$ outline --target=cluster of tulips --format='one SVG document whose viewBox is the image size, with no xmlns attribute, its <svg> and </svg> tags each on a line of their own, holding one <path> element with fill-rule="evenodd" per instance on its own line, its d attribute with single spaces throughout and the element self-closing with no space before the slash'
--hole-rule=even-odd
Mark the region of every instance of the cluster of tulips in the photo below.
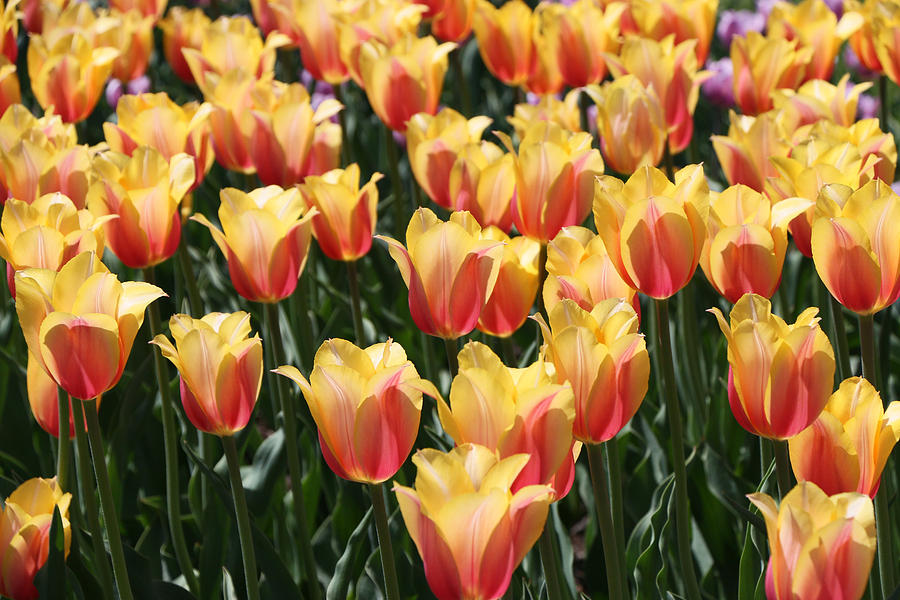
<svg viewBox="0 0 900 600">
<path fill-rule="evenodd" d="M 701 271 L 732 311 L 710 308 L 726 339 L 728 370 L 721 380 L 736 421 L 748 431 L 773 443 L 778 497 L 743 489 L 763 517 L 770 551 L 764 586 L 769 600 L 859 599 L 871 583 L 886 599 L 899 585 L 889 503 L 898 493 L 881 474 L 900 435 L 900 403 L 882 400 L 887 373 L 877 373 L 874 316 L 900 298 L 900 198 L 892 187 L 898 152 L 885 118 L 856 119 L 859 100 L 872 84 L 828 81 L 845 39 L 867 69 L 899 82 L 900 3 L 895 0 L 848 1 L 840 18 L 821 0 L 774 3 L 764 34 L 753 31 L 730 40 L 734 100 L 728 132 L 710 139 L 728 186 L 710 184 L 710 165 L 693 164 L 695 116 L 716 23 L 717 0 L 594 0 L 492 3 L 485 0 L 252 0 L 253 17 L 208 15 L 154 0 L 111 1 L 108 9 L 65 0 L 11 0 L 0 16 L 0 251 L 27 350 L 27 396 L 36 423 L 58 441 L 56 478 L 27 480 L 6 499 L 0 521 L 0 593 L 16 600 L 39 597 L 34 577 L 48 560 L 55 531 L 69 551 L 74 527 L 88 531 L 99 598 L 131 600 L 138 583 L 129 572 L 98 416 L 102 396 L 118 385 L 147 313 L 160 400 L 166 475 L 164 520 L 183 584 L 195 597 L 206 597 L 198 564 L 184 538 L 181 503 L 179 419 L 222 440 L 249 600 L 261 598 L 254 528 L 241 477 L 241 450 L 234 437 L 251 423 L 265 372 L 280 414 L 273 426 L 282 429 L 304 597 L 322 598 L 303 485 L 298 416 L 288 378 L 297 384 L 315 425 L 323 460 L 338 477 L 365 485 L 371 493 L 386 599 L 406 596 L 397 572 L 388 515 L 395 503 L 421 558 L 428 585 L 440 600 L 498 598 L 507 593 L 517 568 L 539 539 L 547 597 L 558 600 L 569 593 L 547 525 L 551 508 L 572 490 L 582 449 L 587 456 L 610 599 L 633 598 L 625 561 L 621 465 L 615 439 L 639 410 L 651 384 L 651 357 L 642 331 L 641 294 L 653 308 L 655 384 L 664 396 L 670 443 L 679 596 L 699 600 L 681 408 L 674 367 L 668 302 Z M 326 339 L 308 364 L 287 364 L 281 303 L 296 293 L 314 239 L 327 259 L 345 263 L 355 340 Z M 357 266 L 378 238 L 397 265 L 415 327 L 445 343 L 450 377 L 446 392 L 421 375 L 401 344 L 366 327 Z M 466 43 L 475 43 L 488 72 L 516 91 L 509 133 L 482 139 L 492 120 L 478 113 L 460 66 L 455 108 L 440 105 L 445 74 Z M 772 311 L 789 247 L 789 235 L 831 294 L 836 353 L 813 307 L 801 311 L 792 325 Z M 262 307 L 267 356 L 248 311 L 220 312 L 199 292 L 187 240 L 207 234 L 222 253 L 235 292 Z M 363 173 L 345 122 L 351 85 L 383 124 L 392 216 L 379 203 L 380 172 Z M 246 178 L 247 186 L 219 189 L 218 215 L 193 214 L 193 198 L 215 163 Z M 150 90 L 156 26 L 168 68 L 203 100 L 183 103 Z M 185 282 L 187 312 L 171 315 L 166 334 L 156 301 L 167 296 L 155 271 L 172 258 Z M 431 401 L 447 447 L 416 450 L 414 484 L 388 487 L 420 442 L 421 416 Z M 104 93 L 114 112 L 101 128 L 105 141 L 91 147 L 78 141 Z M 853 377 L 842 309 L 858 314 L 862 377 Z M 508 342 L 532 317 L 541 338 L 530 356 Z M 276 66 L 298 59 L 314 84 L 276 80 Z M 18 50 L 25 43 L 31 97 L 20 89 Z M 177 368 L 181 410 L 172 397 L 167 360 Z M 398 145 L 404 146 L 412 181 L 403 181 Z M 102 260 L 125 272 L 142 281 L 122 281 Z M 41 117 L 19 102 L 36 99 Z M 482 342 L 459 343 L 477 329 Z"/>
</svg>

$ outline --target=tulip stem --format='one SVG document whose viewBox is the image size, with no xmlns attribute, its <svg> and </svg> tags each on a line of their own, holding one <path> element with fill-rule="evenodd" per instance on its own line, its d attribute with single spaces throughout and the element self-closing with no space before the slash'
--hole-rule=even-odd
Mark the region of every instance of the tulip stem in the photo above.
<svg viewBox="0 0 900 600">
<path fill-rule="evenodd" d="M 461 111 L 467 118 L 472 115 L 472 106 L 470 93 L 467 80 L 463 69 L 461 57 L 462 47 L 459 47 L 450 53 L 450 59 L 458 86 Z"/>
<path fill-rule="evenodd" d="M 394 223 L 395 238 L 399 241 L 406 239 L 404 235 L 407 223 L 406 222 L 403 201 L 402 184 L 399 171 L 399 159 L 395 141 L 391 130 L 386 126 L 384 127 L 385 137 L 385 143 L 388 160 L 389 174 L 393 191 Z"/>
<path fill-rule="evenodd" d="M 624 519 L 621 468 L 619 454 L 619 443 L 615 437 L 604 443 L 606 451 L 607 469 L 609 476 L 611 507 L 610 508 L 616 535 L 616 542 L 619 553 L 622 581 L 627 583 L 627 571 L 624 559 L 624 550 L 626 546 L 624 530 Z"/>
<path fill-rule="evenodd" d="M 387 600 L 400 600 L 400 594 L 390 533 L 383 488 L 385 484 L 374 484 L 370 483 L 366 485 L 369 490 L 374 511 L 375 520 L 385 584 L 385 593 Z"/>
<path fill-rule="evenodd" d="M 346 261 L 348 276 L 348 284 L 350 293 L 351 307 L 356 343 L 359 347 L 364 347 L 364 334 L 361 310 L 360 301 L 360 294 L 356 261 Z"/>
<path fill-rule="evenodd" d="M 444 338 L 444 342 L 451 378 L 454 378 L 458 372 L 458 341 L 454 338 Z"/>
<path fill-rule="evenodd" d="M 67 392 L 60 386 L 58 389 L 58 437 L 57 476 L 60 487 L 63 491 L 70 491 L 71 461 L 71 444 L 69 434 L 69 401 Z"/>
<path fill-rule="evenodd" d="M 673 157 L 669 145 L 669 141 L 667 137 L 664 147 L 664 158 L 663 158 L 667 176 L 669 180 L 674 182 L 674 175 L 675 171 Z"/>
<path fill-rule="evenodd" d="M 197 282 L 193 267 L 189 255 L 188 246 L 183 227 L 181 242 L 178 247 L 177 254 L 178 263 L 184 279 L 188 294 L 188 300 L 190 313 L 193 318 L 199 318 L 202 314 L 203 307 Z"/>
<path fill-rule="evenodd" d="M 543 530 L 539 538 L 539 551 L 542 565 L 544 570 L 547 593 L 548 600 L 562 600 L 563 596 L 561 590 L 559 568 L 555 558 L 555 552 L 553 544 L 550 518 L 548 517 Z"/>
<path fill-rule="evenodd" d="M 227 463 L 234 502 L 246 584 L 248 600 L 259 600 L 259 582 L 257 574 L 256 561 L 249 514 L 240 472 L 240 464 L 237 449 L 233 436 L 222 436 L 222 442 Z"/>
<path fill-rule="evenodd" d="M 784 498 L 791 489 L 791 471 L 788 442 L 785 440 L 772 440 L 773 447 L 776 466 L 776 473 L 777 481 L 780 497 Z"/>
<path fill-rule="evenodd" d="M 842 381 L 851 375 L 847 337 L 844 323 L 842 305 L 834 296 L 829 293 L 832 318 L 834 329 L 834 333 L 838 354 L 838 359 L 837 363 L 839 379 Z"/>
<path fill-rule="evenodd" d="M 620 600 L 624 598 L 624 592 L 620 564 L 621 554 L 618 547 L 611 511 L 610 492 L 605 471 L 601 444 L 586 444 L 595 503 L 602 543 L 608 583 L 610 600 Z"/>
<path fill-rule="evenodd" d="M 547 267 L 546 269 L 548 251 L 546 243 L 541 243 L 538 258 L 538 277 L 537 300 L 537 305 L 538 311 L 546 319 L 548 318 L 543 296 L 543 290 L 547 275 Z M 539 346 L 541 341 L 539 338 L 538 342 Z M 540 330 L 538 336 L 540 339 Z"/>
<path fill-rule="evenodd" d="M 880 123 L 882 131 L 889 133 L 890 131 L 888 120 L 889 113 L 888 100 L 888 76 L 883 74 L 879 79 L 880 111 Z"/>
<path fill-rule="evenodd" d="M 676 498 L 676 534 L 679 559 L 684 583 L 686 597 L 690 600 L 700 600 L 700 591 L 695 572 L 691 551 L 691 518 L 687 486 L 687 477 L 685 461 L 682 419 L 676 385 L 669 325 L 668 299 L 655 299 L 659 344 L 659 351 L 662 367 L 666 401 L 666 410 L 672 442 L 672 453 Z"/>
<path fill-rule="evenodd" d="M 284 377 L 276 376 L 275 388 L 280 402 L 284 428 L 293 510 L 298 530 L 298 541 L 311 598 L 316 599 L 321 598 L 321 591 L 318 582 L 316 564 L 311 545 L 302 486 L 302 471 L 300 461 L 300 454 L 297 444 L 298 436 L 294 403 L 292 394 L 284 388 Z M 276 303 L 266 303 L 264 309 L 266 330 L 270 337 L 276 366 L 287 365 L 280 327 L 280 305 Z"/>
<path fill-rule="evenodd" d="M 106 527 L 110 553 L 112 558 L 113 572 L 120 600 L 134 600 L 129 581 L 116 508 L 114 504 L 105 457 L 98 415 L 98 400 L 90 401 L 83 401 L 86 416 L 88 437 L 90 442 L 90 450 L 100 498 L 100 506 Z"/>
<path fill-rule="evenodd" d="M 860 345 L 863 377 L 879 390 L 880 386 L 876 379 L 875 339 L 874 338 L 874 319 L 873 315 L 865 315 L 859 314 L 858 319 L 860 334 Z"/>
<path fill-rule="evenodd" d="M 165 360 L 158 346 L 153 346 L 155 374 L 160 394 L 161 414 L 163 428 L 166 489 L 166 518 L 176 559 L 191 593 L 195 596 L 199 594 L 199 582 L 196 576 L 184 536 L 181 514 L 181 498 L 179 481 L 178 452 L 175 413 L 169 387 L 169 380 L 166 370 Z M 158 306 L 153 302 L 148 308 L 151 340 L 162 333 Z M 151 267 L 144 270 L 144 279 L 149 283 L 155 283 L 155 272 Z"/>
<path fill-rule="evenodd" d="M 85 429 L 85 420 L 83 407 L 81 401 L 77 400 L 71 404 L 73 416 L 78 465 L 78 476 L 83 507 L 91 534 L 95 565 L 99 576 L 99 580 L 106 599 L 111 600 L 115 598 L 113 587 L 114 585 L 105 547 L 96 504 L 96 499 L 91 479 L 91 470 L 90 457 Z"/>
</svg>

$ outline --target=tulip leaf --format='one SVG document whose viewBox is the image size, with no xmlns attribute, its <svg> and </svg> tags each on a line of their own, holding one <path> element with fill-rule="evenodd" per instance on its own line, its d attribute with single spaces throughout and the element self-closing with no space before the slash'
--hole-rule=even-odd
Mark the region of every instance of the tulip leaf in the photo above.
<svg viewBox="0 0 900 600">
<path fill-rule="evenodd" d="M 63 600 L 66 596 L 65 537 L 65 533 L 58 507 L 54 507 L 51 525 L 48 536 L 49 552 L 45 563 L 35 576 L 34 583 L 41 599 L 54 600 Z"/>
<path fill-rule="evenodd" d="M 259 446 L 254 455 L 252 465 L 242 468 L 242 477 L 249 507 L 251 511 L 258 514 L 264 512 L 272 497 L 272 490 L 277 479 L 283 476 L 286 468 L 285 463 L 285 439 L 283 429 L 279 429 L 266 438 Z"/>
<path fill-rule="evenodd" d="M 661 537 L 661 531 L 667 515 L 667 507 L 674 490 L 674 479 L 671 475 L 663 481 L 654 491 L 651 501 L 651 508 L 636 524 L 626 545 L 626 564 L 633 566 L 633 573 L 636 585 L 635 592 L 635 598 L 649 598 L 658 597 L 655 591 L 655 584 L 652 579 L 658 573 L 662 574 L 665 568 L 655 550 L 655 546 Z"/>
<path fill-rule="evenodd" d="M 374 510 L 370 507 L 361 521 L 351 534 L 344 551 L 335 566 L 334 575 L 328 585 L 326 592 L 326 600 L 340 600 L 348 597 L 348 592 L 351 581 L 358 576 L 354 569 L 356 558 L 362 550 L 364 546 L 368 546 L 368 527 Z"/>
<path fill-rule="evenodd" d="M 752 543 L 751 534 L 752 529 L 749 525 L 746 530 L 739 566 L 738 593 L 738 600 L 755 600 L 755 591 L 759 576 L 757 572 L 757 566 L 756 551 Z"/>
</svg>

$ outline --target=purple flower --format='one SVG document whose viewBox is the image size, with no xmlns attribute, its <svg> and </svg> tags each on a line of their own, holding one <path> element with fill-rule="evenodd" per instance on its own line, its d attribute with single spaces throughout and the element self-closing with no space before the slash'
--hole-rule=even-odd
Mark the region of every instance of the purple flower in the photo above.
<svg viewBox="0 0 900 600">
<path fill-rule="evenodd" d="M 779 0 L 757 0 L 757 11 L 762 14 L 765 20 L 767 20 L 774 6 Z"/>
<path fill-rule="evenodd" d="M 119 79 L 111 78 L 108 83 L 105 92 L 105 97 L 108 104 L 115 111 L 119 100 L 125 91 L 122 83 Z"/>
<path fill-rule="evenodd" d="M 720 42 L 726 47 L 730 46 L 732 39 L 736 36 L 744 36 L 751 31 L 761 32 L 765 29 L 766 23 L 766 17 L 760 13 L 743 10 L 726 10 L 721 13 L 716 31 L 717 36 Z"/>
<path fill-rule="evenodd" d="M 729 107 L 734 106 L 735 102 L 733 88 L 733 66 L 730 58 L 726 57 L 721 59 L 707 62 L 706 69 L 714 74 L 702 84 L 702 90 L 711 103 L 723 107 Z"/>
<path fill-rule="evenodd" d="M 895 181 L 891 186 L 892 189 L 895 193 L 900 194 L 900 181 Z"/>
<path fill-rule="evenodd" d="M 879 99 L 871 95 L 863 93 L 859 96 L 857 108 L 857 114 L 856 118 L 859 120 L 879 117 L 878 116 L 880 105 Z"/>
<path fill-rule="evenodd" d="M 844 0 L 824 0 L 826 5 L 840 18 L 843 14 L 843 10 Z"/>
<path fill-rule="evenodd" d="M 876 78 L 878 74 L 870 70 L 864 65 L 863 65 L 849 44 L 845 47 L 844 54 L 844 60 L 849 70 L 857 75 L 861 79 L 868 80 L 872 80 Z"/>
<path fill-rule="evenodd" d="M 151 80 L 145 75 L 144 75 L 129 82 L 126 87 L 128 94 L 137 95 L 149 92 L 151 88 Z"/>
</svg>

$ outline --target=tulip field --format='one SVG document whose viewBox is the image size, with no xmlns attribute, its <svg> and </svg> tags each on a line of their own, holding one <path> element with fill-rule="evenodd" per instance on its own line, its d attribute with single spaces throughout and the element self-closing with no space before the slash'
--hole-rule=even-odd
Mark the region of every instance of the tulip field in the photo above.
<svg viewBox="0 0 900 600">
<path fill-rule="evenodd" d="M 97 600 L 542 600 L 900 600 L 900 459 L 892 456 L 900 430 L 900 185 L 894 185 L 900 117 L 900 0 L 0 0 L 0 255 L 6 272 L 0 299 L 0 598 Z"/>
</svg>

